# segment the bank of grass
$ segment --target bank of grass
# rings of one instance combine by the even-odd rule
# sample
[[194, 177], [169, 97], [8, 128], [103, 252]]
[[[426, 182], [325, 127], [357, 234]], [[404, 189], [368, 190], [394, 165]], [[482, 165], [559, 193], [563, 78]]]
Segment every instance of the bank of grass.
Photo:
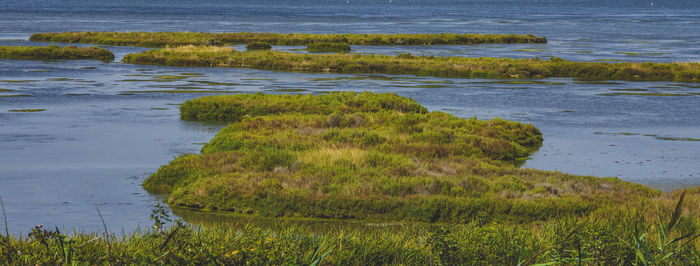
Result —
[[694, 208], [700, 201], [700, 190], [696, 188], [688, 190], [681, 208], [676, 207], [682, 193], [671, 193], [662, 197], [604, 209], [584, 217], [561, 219], [527, 224], [491, 223], [474, 220], [461, 224], [444, 225], [434, 224], [406, 224], [398, 230], [372, 226], [349, 228], [340, 226], [321, 231], [303, 225], [281, 221], [275, 224], [260, 226], [248, 224], [196, 227], [177, 223], [169, 228], [162, 228], [166, 213], [153, 212], [156, 222], [152, 230], [119, 236], [98, 234], [74, 233], [68, 234], [57, 229], [37, 227], [27, 236], [7, 237], [0, 233], [0, 265], [94, 265], [98, 264], [213, 265], [434, 265], [624, 265], [697, 265], [700, 261], [698, 234], [698, 209]]
[[306, 50], [310, 52], [323, 52], [346, 53], [351, 51], [351, 46], [345, 43], [312, 43], [307, 46]]
[[113, 53], [108, 50], [96, 47], [79, 47], [71, 46], [61, 47], [54, 45], [48, 46], [0, 46], [0, 59], [17, 59], [40, 60], [68, 60], [91, 59], [106, 61], [110, 61], [114, 59]]
[[529, 222], [567, 216], [584, 216], [604, 207], [660, 195], [658, 191], [616, 179], [569, 175], [561, 173], [517, 168], [518, 164], [542, 144], [542, 136], [535, 126], [497, 119], [486, 121], [458, 118], [442, 112], [429, 112], [413, 100], [393, 94], [363, 93], [334, 93], [322, 95], [282, 95], [250, 94], [205, 97], [185, 102], [180, 109], [184, 120], [223, 121], [231, 123], [202, 148], [201, 154], [188, 154], [180, 156], [161, 168], [143, 183], [145, 189], [151, 192], [169, 194], [169, 203], [174, 206], [278, 217], [282, 216], [301, 217], [461, 223], [477, 219], [487, 222], [494, 221]]
[[123, 62], [136, 64], [196, 67], [223, 67], [250, 68], [281, 71], [319, 73], [367, 73], [426, 76], [457, 78], [523, 78], [536, 78], [563, 77], [592, 80], [665, 81], [700, 82], [700, 63], [628, 63], [576, 62], [555, 58], [544, 60], [538, 58], [528, 59], [415, 56], [407, 53], [396, 56], [382, 55], [337, 54], [303, 54], [272, 51], [262, 52], [238, 52], [230, 48], [212, 47], [181, 46], [183, 47], [158, 49], [126, 55]]
[[238, 44], [245, 44], [253, 42], [264, 42], [276, 45], [307, 45], [313, 43], [346, 43], [352, 45], [458, 45], [496, 43], [500, 44], [523, 43], [547, 43], [546, 38], [532, 35], [498, 34], [455, 34], [451, 33], [431, 34], [338, 34], [274, 33], [252, 33], [248, 32], [226, 33], [178, 32], [64, 32], [62, 33], [38, 33], [31, 36], [29, 41], [76, 43], [88, 43], [108, 45], [117, 45], [151, 47], [157, 47], [191, 45], [213, 45], [220, 46]]
[[246, 45], [246, 49], [249, 50], [270, 50], [272, 49], [272, 45], [270, 43], [266, 42], [251, 42]]

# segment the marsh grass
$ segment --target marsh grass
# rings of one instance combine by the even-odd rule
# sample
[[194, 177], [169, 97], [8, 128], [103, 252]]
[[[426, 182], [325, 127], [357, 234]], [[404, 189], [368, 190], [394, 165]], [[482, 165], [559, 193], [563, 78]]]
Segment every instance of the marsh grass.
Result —
[[322, 95], [283, 95], [249, 94], [205, 97], [185, 102], [181, 107], [181, 117], [185, 120], [230, 122], [214, 139], [203, 147], [200, 154], [181, 155], [142, 183], [149, 192], [169, 194], [169, 204], [175, 206], [277, 217], [282, 216], [391, 221], [464, 222], [473, 220], [527, 222], [550, 219], [554, 217], [584, 216], [602, 208], [661, 194], [646, 187], [613, 179], [569, 175], [560, 173], [517, 168], [520, 162], [541, 145], [543, 136], [531, 125], [496, 119], [488, 121], [458, 118], [442, 112], [429, 112], [413, 100], [393, 94], [363, 93], [333, 93]]
[[315, 52], [324, 53], [328, 52], [339, 53], [346, 53], [351, 51], [351, 48], [349, 44], [345, 43], [312, 43], [307, 46], [306, 50], [310, 52]]
[[150, 47], [157, 47], [191, 45], [199, 45], [222, 46], [238, 44], [247, 44], [255, 42], [263, 42], [275, 45], [306, 45], [314, 43], [344, 43], [352, 45], [460, 45], [494, 43], [508, 44], [513, 43], [547, 43], [546, 38], [532, 35], [498, 34], [453, 34], [449, 33], [433, 34], [317, 34], [295, 33], [284, 34], [278, 33], [251, 33], [247, 32], [229, 33], [174, 32], [65, 32], [63, 33], [38, 33], [31, 36], [30, 41], [74, 43], [88, 43], [108, 45], [120, 45]]
[[15, 109], [11, 110], [7, 110], [10, 112], [41, 112], [47, 110], [45, 109]]
[[258, 52], [237, 52], [230, 48], [183, 46], [175, 48], [166, 48], [126, 55], [123, 62], [135, 64], [198, 67], [222, 67], [249, 68], [281, 71], [315, 73], [347, 73], [407, 75], [459, 78], [525, 79], [540, 78], [563, 77], [592, 80], [669, 81], [700, 82], [700, 63], [622, 63], [576, 62], [555, 58], [549, 60], [533, 59], [485, 58], [418, 56], [403, 54], [397, 56], [381, 55], [335, 54], [300, 54], [274, 51]]
[[266, 42], [251, 42], [246, 45], [246, 49], [250, 51], [255, 50], [270, 50], [272, 49], [272, 45], [270, 43]]
[[21, 59], [44, 60], [69, 59], [73, 60], [84, 59], [92, 59], [106, 61], [110, 61], [114, 59], [114, 56], [112, 52], [98, 47], [77, 47], [73, 46], [59, 47], [55, 45], [51, 45], [49, 46], [40, 47], [28, 46], [0, 46], [0, 59]]
[[99, 235], [74, 232], [70, 234], [37, 226], [28, 236], [4, 237], [0, 244], [0, 264], [15, 265], [149, 264], [240, 265], [318, 264], [323, 265], [528, 265], [536, 264], [593, 265], [695, 265], [700, 261], [697, 210], [692, 207], [699, 203], [700, 190], [696, 188], [685, 192], [679, 191], [633, 204], [607, 209], [580, 218], [564, 218], [526, 224], [498, 223], [485, 223], [475, 220], [460, 224], [407, 224], [399, 230], [373, 226], [351, 228], [339, 227], [323, 231], [301, 224], [281, 221], [263, 226], [243, 223], [222, 226], [212, 225], [199, 227], [176, 221], [167, 228], [166, 223], [173, 220], [166, 209], [156, 208], [151, 216], [154, 222], [152, 230], [136, 232], [106, 239]]

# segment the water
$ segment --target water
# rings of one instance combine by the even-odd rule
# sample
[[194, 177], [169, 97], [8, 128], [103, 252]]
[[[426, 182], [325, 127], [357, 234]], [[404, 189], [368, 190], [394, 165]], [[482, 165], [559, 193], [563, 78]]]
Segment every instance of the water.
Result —
[[[263, 92], [278, 93], [287, 90], [309, 93], [341, 90], [391, 92], [412, 97], [430, 109], [448, 112], [461, 117], [502, 118], [532, 123], [543, 131], [545, 143], [524, 166], [584, 175], [613, 176], [665, 190], [700, 185], [700, 140], [700, 104], [700, 85], [671, 82], [615, 82], [611, 84], [588, 83], [569, 79], [549, 79], [528, 83], [488, 80], [446, 79], [403, 76], [305, 74], [236, 69], [176, 68], [120, 64], [123, 55], [145, 49], [132, 47], [106, 47], [117, 54], [116, 62], [0, 60], [0, 96], [27, 95], [22, 97], [0, 97], [0, 195], [5, 203], [10, 230], [16, 234], [28, 232], [35, 224], [97, 232], [102, 226], [88, 194], [88, 186], [111, 231], [129, 231], [149, 225], [150, 209], [163, 198], [146, 193], [139, 184], [159, 167], [181, 153], [197, 152], [223, 125], [179, 121], [177, 103], [210, 93], [175, 93], [154, 91], [196, 90], [213, 93]], [[655, 1], [653, 7], [645, 1], [391, 1], [208, 1], [194, 4], [188, 1], [4, 1], [0, 10], [0, 45], [48, 45], [25, 41], [32, 33], [60, 31], [159, 31], [369, 33], [415, 32], [422, 33], [530, 33], [548, 37], [549, 44], [392, 47], [354, 46], [354, 53], [405, 53], [458, 56], [542, 57], [554, 56], [577, 61], [614, 61], [700, 62], [700, 1]], [[47, 109], [36, 113], [9, 113], [9, 109]], [[187, 77], [176, 80], [157, 79], [164, 74]], [[287, 52], [300, 47], [274, 47]], [[665, 96], [633, 95], [629, 93], [651, 93]]]

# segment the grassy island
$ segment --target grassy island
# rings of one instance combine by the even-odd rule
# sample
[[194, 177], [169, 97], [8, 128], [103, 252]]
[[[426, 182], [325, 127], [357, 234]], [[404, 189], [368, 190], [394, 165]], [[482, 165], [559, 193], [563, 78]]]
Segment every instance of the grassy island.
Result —
[[126, 55], [123, 62], [136, 64], [196, 67], [223, 67], [250, 68], [281, 71], [323, 73], [360, 73], [403, 74], [425, 76], [460, 78], [533, 78], [566, 77], [593, 80], [667, 81], [700, 82], [700, 63], [615, 63], [593, 62], [576, 62], [555, 58], [548, 60], [538, 59], [481, 58], [414, 56], [410, 54], [402, 54], [397, 56], [381, 55], [335, 54], [300, 54], [274, 51], [260, 52], [238, 52], [230, 48], [206, 46], [202, 47], [182, 46], [183, 47], [157, 49]]
[[312, 43], [314, 44], [309, 44], [306, 49], [307, 51], [312, 52], [328, 52], [339, 53], [341, 52], [346, 53], [351, 51], [351, 48], [349, 44], [343, 43]]
[[69, 60], [92, 59], [106, 61], [110, 61], [114, 59], [114, 55], [111, 51], [96, 47], [79, 47], [71, 46], [61, 47], [54, 45], [49, 46], [38, 47], [32, 46], [0, 46], [0, 59], [18, 59], [41, 60]]
[[307, 45], [313, 43], [344, 43], [352, 45], [461, 45], [495, 43], [500, 44], [525, 43], [547, 43], [546, 38], [532, 35], [498, 34], [454, 34], [450, 33], [432, 34], [338, 34], [274, 33], [252, 33], [248, 32], [226, 33], [178, 32], [65, 32], [63, 33], [38, 33], [31, 36], [29, 41], [76, 43], [91, 43], [95, 44], [152, 47], [191, 45], [215, 45], [219, 46], [237, 44], [245, 44], [253, 42], [265, 42], [274, 45]]
[[336, 93], [324, 95], [276, 95], [256, 94], [206, 97], [188, 101], [181, 106], [181, 117], [186, 120], [231, 122], [214, 139], [202, 148], [202, 153], [182, 155], [161, 168], [144, 182], [144, 187], [150, 192], [170, 194], [169, 202], [176, 206], [270, 216], [365, 219], [387, 221], [451, 222], [460, 223], [475, 219], [527, 222], [571, 215], [586, 215], [608, 204], [620, 204], [632, 197], [652, 197], [660, 194], [643, 186], [612, 179], [567, 175], [555, 172], [521, 169], [514, 166], [541, 145], [542, 137], [538, 130], [531, 125], [497, 119], [488, 121], [458, 118], [442, 112], [429, 112], [415, 101], [392, 94]]
[[[144, 187], [151, 192], [168, 193], [170, 205], [248, 216], [279, 216], [337, 218], [338, 227], [321, 231], [285, 220], [272, 225], [190, 226], [177, 222], [168, 228], [162, 227], [168, 213], [156, 208], [151, 217], [155, 222], [152, 230], [120, 236], [62, 232], [37, 226], [27, 237], [8, 237], [0, 234], [0, 264], [184, 264], [267, 265], [292, 264], [321, 265], [616, 265], [695, 265], [699, 263], [700, 187], [664, 194], [646, 187], [612, 178], [600, 178], [516, 168], [517, 161], [539, 147], [542, 141], [540, 132], [531, 125], [497, 119], [488, 121], [458, 118], [441, 112], [429, 112], [415, 101], [392, 94], [375, 94], [366, 92], [317, 95], [277, 95], [255, 94], [204, 97], [185, 102], [181, 108], [181, 118], [187, 120], [230, 122], [221, 132], [197, 154], [182, 155], [161, 168], [144, 182]], [[372, 220], [363, 227], [347, 227], [341, 222], [359, 219]]]
[[270, 43], [262, 42], [251, 42], [246, 45], [246, 49], [249, 50], [270, 50], [272, 49], [272, 45]]

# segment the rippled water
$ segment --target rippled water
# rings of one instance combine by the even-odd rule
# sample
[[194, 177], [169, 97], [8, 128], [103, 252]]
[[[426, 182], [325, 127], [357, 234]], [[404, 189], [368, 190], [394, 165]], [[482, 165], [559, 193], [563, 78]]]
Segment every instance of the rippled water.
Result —
[[[26, 233], [33, 225], [44, 224], [88, 231], [100, 230], [101, 225], [88, 194], [88, 185], [111, 231], [129, 230], [150, 224], [148, 219], [152, 206], [163, 199], [145, 192], [139, 184], [151, 173], [180, 153], [195, 152], [223, 126], [179, 121], [176, 103], [210, 93], [266, 92], [271, 93], [310, 93], [342, 90], [392, 92], [412, 97], [431, 110], [445, 111], [462, 117], [501, 118], [532, 123], [543, 131], [545, 144], [524, 166], [586, 175], [613, 176], [667, 190], [700, 184], [700, 85], [671, 82], [586, 82], [567, 79], [536, 80], [531, 82], [373, 75], [302, 74], [240, 69], [178, 68], [120, 64], [122, 55], [145, 50], [132, 47], [105, 47], [117, 53], [116, 62], [0, 60], [0, 195], [5, 203], [11, 232]], [[34, 32], [93, 30], [108, 31], [251, 31], [336, 33], [359, 32], [440, 32], [529, 33], [548, 37], [549, 44], [391, 47], [353, 47], [355, 53], [406, 53], [455, 56], [542, 57], [554, 56], [581, 61], [700, 61], [700, 1], [643, 2], [639, 1], [404, 1], [277, 1], [211, 1], [195, 4], [188, 1], [4, 1], [0, 14], [0, 45], [47, 45], [25, 41]], [[36, 113], [8, 112], [17, 109], [47, 109]], [[172, 80], [157, 78], [164, 75], [184, 77]], [[288, 52], [300, 47], [274, 47]], [[203, 93], [171, 93], [196, 90]]]

